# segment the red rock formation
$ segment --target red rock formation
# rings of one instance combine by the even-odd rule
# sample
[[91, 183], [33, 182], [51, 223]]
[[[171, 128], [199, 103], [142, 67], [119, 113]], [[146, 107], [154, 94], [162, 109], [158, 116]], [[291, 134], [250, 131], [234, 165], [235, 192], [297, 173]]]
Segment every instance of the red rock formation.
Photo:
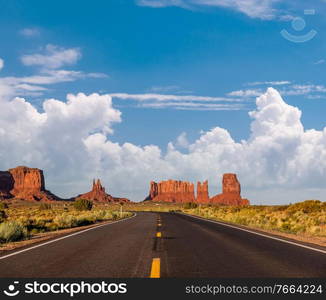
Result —
[[4, 198], [13, 198], [25, 200], [30, 201], [49, 201], [60, 200], [60, 199], [45, 189], [44, 178], [43, 171], [38, 169], [21, 166], [20, 167], [14, 168], [0, 174], [0, 194]]
[[236, 175], [237, 174], [224, 174], [222, 184], [223, 184], [222, 193], [211, 198], [210, 201], [211, 203], [227, 205], [250, 205], [249, 200], [241, 198], [241, 187]]
[[113, 202], [120, 203], [124, 202], [129, 202], [131, 201], [125, 198], [120, 198], [114, 197], [106, 193], [105, 189], [102, 185], [100, 180], [98, 179], [97, 181], [93, 180], [93, 186], [91, 191], [87, 193], [80, 195], [76, 197], [76, 200], [81, 199], [85, 199], [97, 202]]
[[249, 200], [241, 198], [241, 188], [238, 180], [236, 174], [223, 174], [223, 185], [222, 194], [216, 195], [210, 199], [208, 189], [208, 181], [202, 182], [197, 182], [197, 194], [196, 201], [194, 195], [194, 187], [193, 183], [172, 180], [164, 181], [158, 183], [151, 181], [149, 195], [145, 200], [150, 200], [156, 202], [175, 202], [179, 203], [190, 202], [195, 202], [201, 204], [211, 204], [234, 205], [249, 205]]
[[14, 196], [9, 192], [13, 189], [14, 185], [14, 181], [12, 175], [7, 171], [0, 171], [0, 199], [6, 199], [11, 198]]
[[44, 191], [45, 189], [44, 178], [43, 171], [38, 169], [33, 169], [25, 167], [18, 167], [13, 169], [9, 169], [9, 171], [13, 177], [14, 181], [14, 187], [12, 191], [11, 191], [14, 195], [18, 195], [23, 192], [24, 193], [31, 191]]
[[195, 202], [194, 191], [194, 186], [192, 183], [172, 180], [162, 181], [158, 183], [154, 182], [150, 182], [150, 190], [149, 195], [145, 200], [151, 200], [155, 202]]
[[149, 198], [148, 200], [154, 199], [158, 194], [158, 184], [156, 182], [152, 181], [150, 183], [150, 190], [148, 198]]
[[201, 182], [197, 182], [197, 197], [196, 199], [197, 203], [201, 203], [205, 204], [209, 203], [210, 199], [209, 198], [208, 185], [208, 181], [206, 181], [202, 183]]

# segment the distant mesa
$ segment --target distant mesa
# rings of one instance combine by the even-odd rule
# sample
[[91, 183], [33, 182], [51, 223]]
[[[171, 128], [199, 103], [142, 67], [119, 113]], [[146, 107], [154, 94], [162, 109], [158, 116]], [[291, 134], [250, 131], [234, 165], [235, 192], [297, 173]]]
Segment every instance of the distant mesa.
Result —
[[144, 200], [151, 200], [155, 202], [195, 202], [194, 189], [194, 184], [189, 182], [170, 180], [157, 183], [153, 181], [150, 184], [150, 189], [149, 196]]
[[0, 199], [20, 199], [28, 201], [36, 201], [47, 202], [51, 201], [62, 200], [61, 199], [45, 189], [45, 185], [43, 171], [39, 169], [33, 168], [29, 168], [24, 166], [20, 166], [6, 171], [0, 171]]
[[121, 203], [126, 203], [130, 202], [130, 200], [125, 198], [122, 198], [114, 197], [106, 193], [105, 189], [102, 185], [100, 180], [98, 179], [97, 181], [93, 180], [93, 186], [91, 191], [87, 193], [83, 194], [80, 195], [75, 198], [76, 200], [81, 199], [85, 199], [90, 200], [96, 202], [101, 202], [106, 203], [110, 202]]
[[197, 182], [197, 195], [195, 198], [194, 184], [189, 182], [170, 180], [157, 183], [153, 181], [150, 184], [150, 189], [149, 196], [145, 200], [149, 200], [155, 202], [164, 202], [183, 203], [192, 202], [200, 204], [210, 204], [233, 205], [248, 205], [250, 204], [249, 200], [241, 198], [241, 187], [236, 175], [229, 173], [223, 175], [222, 188], [222, 193], [210, 198], [208, 190], [208, 181], [202, 182]]
[[92, 190], [88, 193], [80, 195], [75, 198], [66, 199], [62, 199], [56, 196], [46, 189], [43, 171], [36, 168], [31, 168], [24, 166], [20, 166], [6, 171], [0, 171], [0, 200], [10, 200], [14, 199], [35, 202], [48, 202], [62, 200], [69, 201], [82, 198], [98, 202], [105, 202], [126, 203], [131, 201], [129, 199], [114, 197], [106, 193], [104, 188], [101, 184], [100, 180], [94, 181]]

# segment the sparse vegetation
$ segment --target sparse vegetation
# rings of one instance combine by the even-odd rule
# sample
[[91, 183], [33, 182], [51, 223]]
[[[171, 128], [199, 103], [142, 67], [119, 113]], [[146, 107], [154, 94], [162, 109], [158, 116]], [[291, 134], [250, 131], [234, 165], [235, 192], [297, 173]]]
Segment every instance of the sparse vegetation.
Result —
[[125, 204], [124, 209], [124, 210], [131, 211], [135, 211], [154, 212], [172, 212], [181, 211], [181, 210], [185, 204], [179, 203], [157, 203], [149, 201], [144, 201], [146, 202], [141, 202], [136, 204], [134, 203]]
[[41, 203], [39, 207], [39, 210], [47, 210], [52, 209], [52, 207], [50, 203]]
[[299, 234], [303, 234], [309, 236], [326, 237], [326, 202], [323, 202], [315, 200], [310, 200], [290, 205], [278, 206], [249, 206], [241, 207], [219, 206], [204, 206], [196, 208], [184, 208], [183, 212], [207, 218], [258, 228], [278, 231], [286, 233]]
[[4, 210], [8, 208], [8, 204], [4, 202], [0, 202], [0, 210]]
[[193, 209], [198, 207], [198, 204], [190, 202], [189, 202], [184, 205], [184, 209]]
[[91, 210], [93, 206], [93, 205], [92, 201], [85, 199], [81, 199], [74, 201], [74, 207], [76, 210], [83, 211]]
[[4, 210], [0, 210], [0, 223], [4, 222], [6, 220], [7, 216], [5, 211]]
[[11, 242], [15, 241], [20, 240], [27, 236], [27, 230], [20, 224], [16, 222], [5, 222], [0, 224], [0, 242], [4, 243], [5, 242]]

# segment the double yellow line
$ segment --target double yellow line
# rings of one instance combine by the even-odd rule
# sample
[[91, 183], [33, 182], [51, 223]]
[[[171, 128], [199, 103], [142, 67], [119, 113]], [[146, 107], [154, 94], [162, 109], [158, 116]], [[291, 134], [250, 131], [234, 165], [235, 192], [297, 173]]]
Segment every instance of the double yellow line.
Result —
[[[150, 278], [160, 278], [160, 272], [161, 274], [160, 267], [160, 258], [153, 258], [151, 268]], [[157, 227], [161, 227], [162, 225], [162, 224], [161, 220], [160, 215], [157, 220]], [[162, 236], [162, 232], [158, 231], [156, 233], [156, 238], [161, 238]]]

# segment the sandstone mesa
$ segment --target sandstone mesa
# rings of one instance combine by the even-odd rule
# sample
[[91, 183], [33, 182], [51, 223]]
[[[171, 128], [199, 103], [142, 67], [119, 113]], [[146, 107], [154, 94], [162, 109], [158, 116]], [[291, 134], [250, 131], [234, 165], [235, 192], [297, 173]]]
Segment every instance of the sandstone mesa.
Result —
[[195, 202], [194, 189], [194, 184], [189, 182], [178, 181], [172, 180], [167, 181], [163, 181], [158, 183], [152, 181], [150, 184], [150, 191], [149, 195], [145, 200], [151, 200], [155, 202]]
[[157, 183], [153, 181], [150, 184], [149, 196], [144, 200], [150, 200], [154, 202], [164, 202], [183, 203], [192, 202], [200, 204], [210, 204], [233, 205], [248, 205], [250, 204], [249, 200], [241, 198], [241, 187], [236, 175], [236, 174], [227, 173], [223, 175], [222, 186], [222, 193], [210, 198], [208, 190], [208, 181], [202, 182], [197, 182], [197, 194], [195, 198], [194, 184], [189, 182], [171, 180], [163, 181]]
[[5, 199], [12, 199], [10, 198], [20, 199], [28, 201], [38, 201], [47, 202], [51, 201], [62, 200], [61, 199], [45, 189], [45, 184], [43, 171], [39, 169], [35, 168], [29, 168], [24, 166], [20, 166], [15, 168], [0, 172], [0, 198]]

